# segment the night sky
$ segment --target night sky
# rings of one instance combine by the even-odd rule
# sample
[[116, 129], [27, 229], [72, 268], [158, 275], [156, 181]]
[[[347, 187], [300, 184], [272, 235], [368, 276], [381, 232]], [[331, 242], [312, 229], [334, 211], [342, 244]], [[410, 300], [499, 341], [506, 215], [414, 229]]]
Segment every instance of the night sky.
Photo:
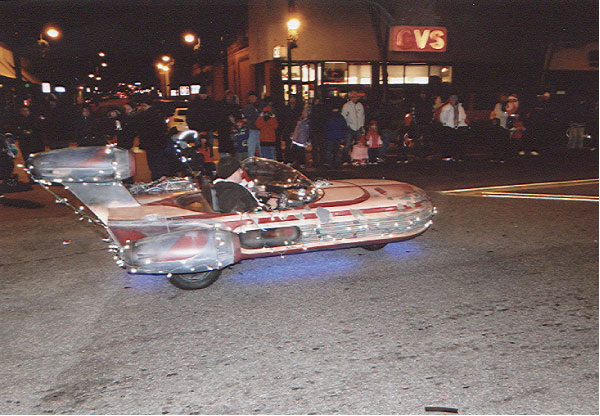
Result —
[[[0, 2], [0, 42], [20, 45], [23, 54], [42, 70], [57, 79], [74, 78], [84, 80], [99, 62], [97, 55], [99, 51], [106, 52], [109, 66], [104, 75], [109, 78], [126, 82], [156, 83], [156, 71], [153, 64], [162, 53], [170, 53], [181, 66], [191, 66], [193, 57], [190, 46], [182, 45], [181, 34], [186, 30], [192, 30], [200, 34], [203, 44], [202, 55], [207, 62], [219, 59], [219, 51], [240, 33], [244, 32], [246, 13], [245, 0], [152, 0], [13, 0]], [[460, 34], [453, 39], [459, 39], [465, 50], [484, 43], [488, 50], [502, 51], [510, 59], [524, 61], [544, 53], [545, 45], [550, 40], [598, 40], [598, 2], [594, 0], [477, 0], [401, 1], [379, 0], [409, 12], [402, 17], [402, 24], [411, 24], [414, 15], [424, 3], [431, 6], [431, 18], [448, 27], [449, 33]], [[36, 40], [45, 23], [56, 23], [64, 34], [59, 41], [54, 42], [44, 59], [40, 59]]]
[[[17, 0], [0, 2], [0, 41], [9, 44], [17, 41], [22, 46], [22, 55], [27, 57], [39, 68], [57, 79], [79, 77], [85, 81], [88, 75], [100, 62], [98, 51], [105, 51], [108, 67], [104, 72], [104, 77], [130, 82], [156, 83], [154, 62], [162, 53], [170, 53], [181, 66], [192, 62], [192, 48], [182, 42], [181, 36], [184, 31], [190, 30], [199, 34], [202, 40], [202, 53], [205, 60], [209, 62], [218, 58], [219, 46], [225, 44], [245, 28], [246, 11], [245, 2], [226, 0], [199, 1], [183, 0], [157, 0], [151, 1], [129, 0]], [[41, 60], [36, 40], [46, 23], [52, 23], [60, 27], [63, 34], [60, 40], [51, 42], [51, 48]]]

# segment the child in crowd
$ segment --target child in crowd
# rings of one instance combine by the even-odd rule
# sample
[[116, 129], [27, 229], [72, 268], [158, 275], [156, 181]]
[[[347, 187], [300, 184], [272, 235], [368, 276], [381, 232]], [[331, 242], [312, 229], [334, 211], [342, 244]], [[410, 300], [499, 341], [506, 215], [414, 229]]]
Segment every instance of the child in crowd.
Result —
[[216, 168], [214, 156], [212, 147], [209, 142], [206, 134], [200, 134], [200, 141], [197, 148], [195, 149], [196, 153], [202, 155], [203, 159], [202, 169], [206, 175], [211, 177], [215, 177], [216, 173]]
[[231, 136], [230, 136], [234, 147], [236, 159], [240, 162], [248, 157], [248, 145], [249, 131], [245, 125], [246, 119], [241, 116], [236, 116], [235, 120], [235, 124], [232, 125]]
[[383, 142], [378, 130], [377, 122], [374, 120], [369, 123], [369, 128], [366, 134], [366, 143], [368, 147], [368, 158], [370, 164], [375, 164], [383, 161], [380, 156], [381, 149], [383, 144]]
[[352, 150], [350, 155], [352, 160], [352, 166], [366, 166], [369, 158], [368, 152], [369, 148], [365, 144], [365, 137], [361, 136], [356, 144], [353, 145]]

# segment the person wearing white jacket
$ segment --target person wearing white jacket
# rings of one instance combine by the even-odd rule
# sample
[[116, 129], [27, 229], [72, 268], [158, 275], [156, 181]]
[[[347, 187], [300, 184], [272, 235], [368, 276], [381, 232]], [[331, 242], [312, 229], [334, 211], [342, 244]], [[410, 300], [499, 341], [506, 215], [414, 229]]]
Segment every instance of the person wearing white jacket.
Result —
[[342, 162], [350, 162], [350, 152], [353, 146], [364, 133], [365, 113], [363, 104], [359, 102], [359, 97], [357, 91], [351, 91], [349, 95], [350, 100], [343, 105], [341, 113], [346, 121], [348, 128], [344, 141], [344, 147], [342, 153]]
[[466, 138], [466, 131], [468, 127], [466, 113], [462, 105], [458, 100], [457, 95], [451, 95], [447, 103], [442, 107], [440, 115], [440, 121], [443, 126], [443, 154], [442, 156], [445, 161], [463, 161], [464, 142]]

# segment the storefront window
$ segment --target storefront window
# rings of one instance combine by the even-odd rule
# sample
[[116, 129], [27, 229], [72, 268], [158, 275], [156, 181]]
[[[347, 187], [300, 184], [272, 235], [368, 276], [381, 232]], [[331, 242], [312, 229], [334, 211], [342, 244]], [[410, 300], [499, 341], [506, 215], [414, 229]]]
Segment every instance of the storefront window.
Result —
[[309, 65], [302, 65], [302, 81], [305, 82], [310, 82], [315, 81], [315, 73], [316, 75], [315, 69], [315, 65], [311, 64], [307, 64]]
[[406, 65], [405, 70], [405, 84], [429, 84], [429, 78], [428, 65]]
[[324, 66], [323, 83], [345, 83], [347, 79], [348, 65], [346, 62], [325, 62]]
[[404, 65], [389, 65], [387, 66], [388, 76], [388, 84], [403, 84], [404, 82]]
[[291, 85], [291, 93], [290, 91], [290, 87], [288, 84], [284, 84], [283, 86], [284, 92], [284, 98], [286, 102], [289, 101], [290, 94], [293, 95], [297, 95], [299, 92], [298, 86], [295, 84]]
[[[301, 80], [301, 66], [295, 65], [293, 66], [292, 67], [292, 80]], [[282, 80], [288, 80], [288, 67], [289, 66], [286, 65], [282, 66]]]
[[451, 83], [452, 81], [452, 66], [432, 65], [430, 68], [430, 75], [433, 76], [437, 76], [445, 83]]
[[371, 85], [371, 65], [364, 65], [350, 64], [348, 67], [348, 84], [364, 84]]

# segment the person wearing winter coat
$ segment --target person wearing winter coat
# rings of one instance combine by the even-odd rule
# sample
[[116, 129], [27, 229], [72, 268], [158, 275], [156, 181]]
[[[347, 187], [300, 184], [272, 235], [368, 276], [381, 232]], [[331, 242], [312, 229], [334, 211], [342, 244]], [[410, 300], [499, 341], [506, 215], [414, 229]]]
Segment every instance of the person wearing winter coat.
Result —
[[103, 130], [104, 130], [102, 125], [92, 114], [90, 107], [85, 104], [81, 109], [80, 115], [76, 120], [74, 124], [73, 131], [74, 137], [79, 147], [80, 146], [103, 146], [107, 144]]
[[59, 103], [57, 98], [51, 95], [47, 100], [47, 104], [40, 114], [40, 122], [41, 132], [47, 145], [52, 149], [56, 149], [68, 147], [69, 145], [72, 122], [70, 109], [63, 102]]
[[377, 123], [376, 121], [370, 121], [369, 128], [366, 134], [366, 144], [368, 148], [368, 155], [369, 163], [372, 164], [383, 162], [380, 152], [382, 148], [383, 142], [378, 130]]
[[235, 124], [231, 128], [230, 135], [230, 139], [233, 144], [234, 148], [235, 158], [240, 162], [248, 157], [248, 149], [249, 129], [245, 125], [246, 120], [242, 116], [238, 116], [235, 120]]
[[347, 126], [345, 118], [340, 114], [341, 107], [338, 105], [334, 105], [330, 114], [325, 123], [324, 132], [325, 130], [326, 144], [326, 164], [330, 167], [337, 168], [339, 165], [338, 155], [340, 150], [341, 145], [346, 135]]
[[26, 106], [22, 106], [20, 109], [15, 121], [15, 125], [13, 130], [19, 146], [23, 159], [26, 161], [30, 154], [41, 152], [45, 151], [45, 146], [39, 130], [39, 125], [35, 116], [31, 114], [30, 108]]
[[299, 118], [303, 109], [303, 105], [302, 100], [295, 95], [290, 95], [288, 102], [282, 109], [279, 119], [280, 120], [282, 141], [285, 146], [285, 150], [283, 153], [284, 157], [283, 158], [285, 162], [290, 162], [292, 158], [291, 149], [292, 151], [292, 143], [291, 138]]
[[304, 109], [301, 114], [300, 118], [297, 122], [296, 126], [292, 135], [292, 149], [291, 147], [292, 162], [295, 166], [302, 167], [306, 164], [306, 148], [311, 144], [310, 135], [310, 123], [308, 119], [309, 113], [309, 109]]
[[143, 97], [138, 106], [138, 110], [132, 119], [130, 125], [132, 134], [139, 137], [139, 148], [145, 150], [147, 162], [151, 173], [151, 178], [153, 181], [159, 179], [163, 176], [172, 176], [176, 170], [174, 156], [169, 156], [167, 149], [169, 145], [169, 138], [167, 126], [162, 112], [155, 106], [150, 98]]
[[457, 95], [451, 95], [447, 103], [442, 108], [440, 114], [440, 121], [442, 124], [443, 137], [445, 148], [444, 160], [449, 161], [462, 161], [464, 149], [464, 142], [466, 138], [468, 126], [466, 113], [462, 105], [459, 101]]
[[221, 156], [230, 155], [235, 154], [234, 144], [231, 140], [230, 133], [235, 123], [235, 119], [241, 111], [241, 107], [238, 103], [237, 98], [231, 90], [227, 90], [223, 99], [219, 104], [219, 109], [220, 113], [218, 117], [217, 127], [219, 136], [218, 145], [218, 149]]
[[248, 104], [245, 105], [242, 110], [244, 116], [246, 120], [246, 125], [249, 130], [248, 149], [248, 156], [256, 156], [258, 151], [258, 156], [260, 156], [260, 141], [259, 136], [260, 132], [255, 123], [261, 113], [262, 107], [258, 100], [258, 95], [252, 91], [248, 95]]
[[266, 106], [260, 114], [255, 123], [256, 127], [259, 129], [260, 151], [262, 157], [274, 160], [276, 159], [276, 131], [279, 125], [271, 106]]
[[219, 114], [218, 104], [210, 97], [209, 97], [206, 89], [203, 85], [200, 90], [199, 94], [193, 99], [188, 108], [186, 119], [188, 126], [191, 130], [196, 130], [198, 133], [207, 132], [209, 142], [212, 147], [214, 136], [214, 132], [217, 127]]
[[358, 92], [353, 90], [349, 95], [349, 101], [346, 102], [342, 108], [342, 114], [346, 120], [348, 128], [344, 144], [343, 157], [345, 163], [350, 159], [350, 150], [353, 144], [364, 134], [365, 112], [364, 106], [359, 100]]

